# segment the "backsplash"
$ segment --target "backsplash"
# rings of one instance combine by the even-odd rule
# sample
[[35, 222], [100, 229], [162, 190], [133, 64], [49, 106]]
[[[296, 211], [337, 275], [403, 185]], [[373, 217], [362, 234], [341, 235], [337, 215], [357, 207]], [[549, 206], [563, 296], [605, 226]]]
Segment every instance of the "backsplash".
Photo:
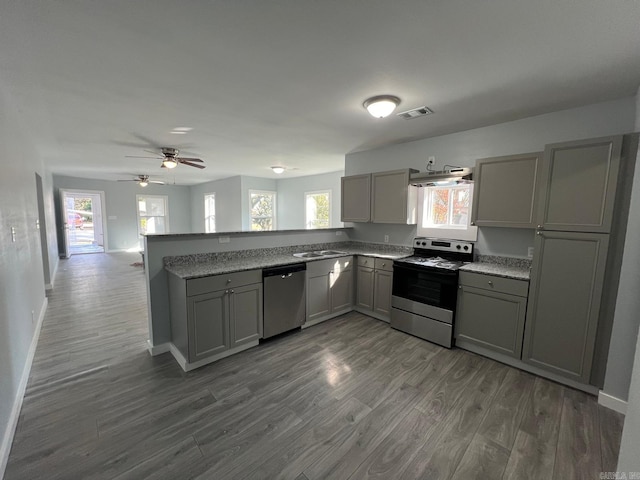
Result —
[[532, 263], [531, 259], [490, 255], [483, 255], [479, 254], [475, 257], [477, 262], [485, 263], [489, 263], [512, 267], [530, 268]]

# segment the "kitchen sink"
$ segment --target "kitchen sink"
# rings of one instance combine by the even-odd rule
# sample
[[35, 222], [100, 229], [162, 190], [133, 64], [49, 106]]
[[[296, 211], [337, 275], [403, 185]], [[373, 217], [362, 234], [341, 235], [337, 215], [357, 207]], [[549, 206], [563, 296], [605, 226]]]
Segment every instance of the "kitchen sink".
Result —
[[347, 255], [347, 252], [334, 250], [322, 250], [324, 251], [315, 252], [313, 253], [318, 253], [324, 256], [335, 255]]
[[318, 258], [327, 256], [340, 255], [347, 255], [347, 252], [335, 250], [321, 250], [323, 251], [306, 252], [298, 253], [294, 253], [293, 256], [299, 258]]
[[321, 257], [325, 256], [319, 253], [311, 252], [304, 252], [302, 253], [294, 253], [293, 255], [294, 257], [303, 258], [311, 258]]

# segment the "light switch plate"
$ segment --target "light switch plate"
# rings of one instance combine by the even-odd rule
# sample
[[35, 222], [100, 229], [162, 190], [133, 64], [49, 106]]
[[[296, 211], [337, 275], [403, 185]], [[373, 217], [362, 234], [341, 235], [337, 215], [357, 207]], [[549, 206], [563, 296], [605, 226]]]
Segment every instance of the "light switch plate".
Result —
[[384, 243], [389, 243], [389, 235], [384, 235]]
[[11, 228], [11, 232], [12, 242], [16, 242], [16, 229], [13, 225]]
[[230, 243], [230, 237], [219, 237], [219, 243]]
[[528, 247], [528, 258], [533, 258], [534, 254], [534, 247]]

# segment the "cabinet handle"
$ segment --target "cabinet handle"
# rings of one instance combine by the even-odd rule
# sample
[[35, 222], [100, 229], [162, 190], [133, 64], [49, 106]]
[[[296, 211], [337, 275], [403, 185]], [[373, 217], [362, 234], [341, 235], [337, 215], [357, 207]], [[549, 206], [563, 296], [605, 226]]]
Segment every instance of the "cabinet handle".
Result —
[[475, 222], [470, 222], [470, 224], [471, 226], [475, 226]]
[[384, 263], [383, 262], [382, 267], [385, 267], [386, 265], [386, 263]]
[[536, 234], [537, 235], [542, 235], [542, 232], [541, 231], [537, 231]]
[[233, 280], [229, 279], [227, 280], [227, 284], [231, 283], [232, 281]]
[[493, 285], [493, 282], [492, 281], [488, 281], [489, 286], [490, 285]]
[[224, 294], [225, 292], [225, 296], [227, 294], [229, 294], [229, 290], [225, 290]]
[[537, 225], [537, 229], [543, 229], [544, 228], [543, 225], [539, 225], [541, 224]]
[[230, 289], [230, 293], [233, 294], [234, 292], [233, 288], [231, 291]]

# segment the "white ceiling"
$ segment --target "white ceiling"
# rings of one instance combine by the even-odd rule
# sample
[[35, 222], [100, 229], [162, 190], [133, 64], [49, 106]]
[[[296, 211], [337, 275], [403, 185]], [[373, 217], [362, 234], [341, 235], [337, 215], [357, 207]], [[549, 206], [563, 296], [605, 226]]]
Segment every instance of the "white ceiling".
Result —
[[[280, 164], [293, 168], [283, 176], [307, 175], [343, 169], [345, 153], [487, 125], [580, 105], [634, 95], [640, 83], [640, 2], [617, 0], [458, 0], [438, 1], [416, 0], [201, 0], [28, 0], [3, 2], [0, 12], [0, 87], [21, 112], [52, 172], [88, 178], [118, 179], [141, 173], [187, 185], [240, 174], [276, 178], [268, 166]], [[407, 121], [394, 116], [381, 120], [370, 117], [361, 105], [366, 98], [387, 92], [402, 99], [399, 111], [427, 104], [435, 114]], [[184, 154], [203, 157], [208, 168], [201, 171], [183, 165], [168, 173], [157, 160], [129, 159], [124, 155], [141, 155], [153, 145], [182, 148]], [[193, 127], [188, 135], [170, 135], [173, 127]]]

